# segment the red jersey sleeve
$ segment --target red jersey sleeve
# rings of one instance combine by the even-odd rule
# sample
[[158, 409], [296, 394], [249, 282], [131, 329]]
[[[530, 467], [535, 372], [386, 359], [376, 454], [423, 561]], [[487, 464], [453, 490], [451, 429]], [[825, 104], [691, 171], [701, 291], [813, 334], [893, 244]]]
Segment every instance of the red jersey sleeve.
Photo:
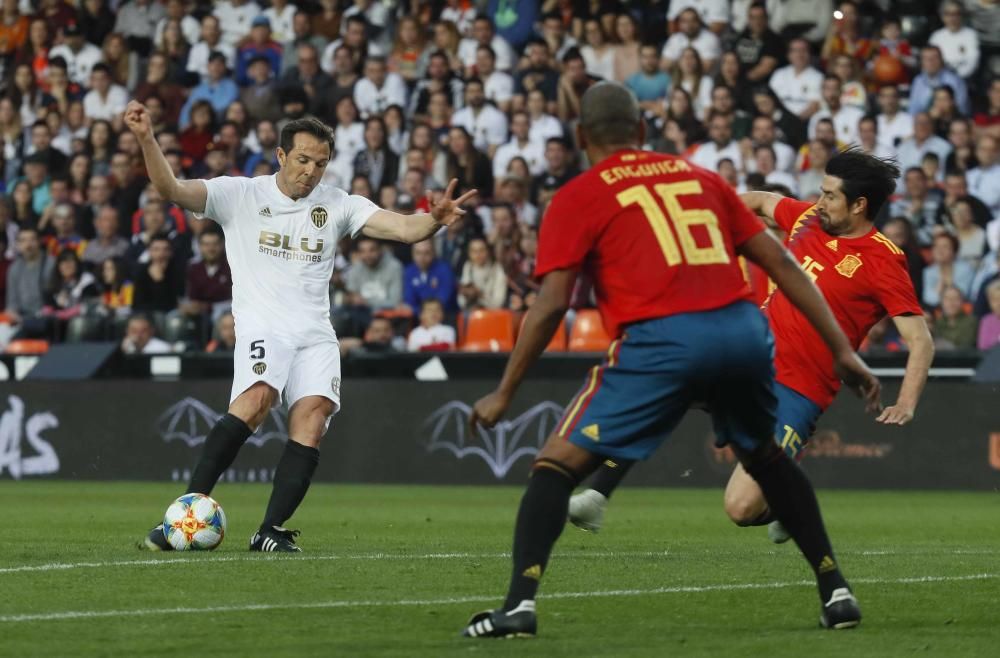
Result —
[[757, 234], [764, 231], [766, 227], [757, 215], [752, 212], [742, 201], [734, 190], [718, 175], [714, 175], [718, 187], [722, 192], [722, 197], [727, 211], [725, 220], [730, 232], [734, 249]]
[[816, 204], [785, 197], [776, 205], [774, 213], [774, 219], [778, 226], [787, 233], [790, 233], [794, 225], [803, 214]]
[[911, 279], [909, 275], [904, 257], [887, 254], [881, 262], [876, 279], [876, 297], [889, 316], [893, 317], [905, 315], [923, 315], [923, 310], [918, 299]]
[[592, 222], [587, 219], [593, 215], [593, 208], [586, 208], [586, 204], [574, 199], [563, 190], [554, 196], [544, 216], [540, 230], [534, 276], [539, 279], [549, 272], [559, 269], [579, 270], [596, 239]]

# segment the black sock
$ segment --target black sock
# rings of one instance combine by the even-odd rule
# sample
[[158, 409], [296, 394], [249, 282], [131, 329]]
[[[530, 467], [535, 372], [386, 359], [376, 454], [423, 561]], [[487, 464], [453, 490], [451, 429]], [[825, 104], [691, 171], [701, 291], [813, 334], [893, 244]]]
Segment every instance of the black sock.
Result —
[[306, 494], [319, 460], [319, 453], [318, 449], [300, 444], [289, 439], [277, 466], [273, 482], [273, 489], [261, 527], [282, 526], [294, 513]]
[[768, 507], [756, 517], [749, 522], [740, 524], [746, 526], [765, 526], [776, 520], [776, 518], [770, 507]]
[[220, 418], [208, 434], [198, 461], [188, 486], [187, 493], [200, 493], [209, 495], [223, 472], [231, 465], [246, 440], [253, 432], [243, 420], [228, 413]]
[[841, 574], [823, 523], [820, 510], [811, 484], [803, 471], [785, 452], [780, 450], [756, 463], [750, 464], [746, 471], [758, 482], [774, 514], [794, 539], [815, 573], [818, 581], [822, 602], [828, 601], [834, 589], [847, 586], [847, 582]]
[[590, 488], [600, 493], [608, 499], [623, 480], [635, 462], [627, 460], [607, 460], [599, 468], [591, 481]]
[[513, 571], [504, 609], [511, 610], [524, 600], [534, 600], [542, 576], [546, 568], [551, 551], [566, 522], [569, 500], [577, 480], [567, 471], [557, 464], [543, 460], [533, 471], [526, 491], [522, 499], [516, 523], [513, 550]]

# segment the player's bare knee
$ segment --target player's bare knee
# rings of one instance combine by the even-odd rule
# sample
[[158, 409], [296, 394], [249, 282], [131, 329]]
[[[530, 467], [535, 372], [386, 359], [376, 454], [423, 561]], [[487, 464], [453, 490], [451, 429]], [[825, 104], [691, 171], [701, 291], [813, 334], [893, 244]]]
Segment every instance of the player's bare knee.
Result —
[[737, 525], [743, 527], [751, 525], [760, 515], [766, 505], [763, 505], [758, 501], [744, 495], [738, 495], [726, 493], [724, 505], [726, 513], [731, 520]]
[[229, 412], [244, 421], [250, 428], [255, 429], [263, 423], [271, 409], [275, 400], [276, 391], [264, 382], [257, 382], [237, 397], [230, 406]]

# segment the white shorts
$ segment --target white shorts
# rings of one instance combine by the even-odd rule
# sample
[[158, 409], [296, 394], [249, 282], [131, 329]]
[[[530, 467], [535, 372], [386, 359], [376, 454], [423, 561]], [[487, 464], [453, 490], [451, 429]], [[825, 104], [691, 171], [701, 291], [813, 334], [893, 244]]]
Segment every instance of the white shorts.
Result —
[[279, 392], [275, 406], [284, 401], [289, 409], [299, 400], [308, 396], [322, 396], [334, 402], [334, 414], [340, 410], [340, 391], [341, 375], [340, 348], [339, 343], [324, 336], [322, 341], [303, 347], [296, 347], [286, 340], [275, 336], [273, 332], [239, 327], [234, 354], [234, 376], [230, 403], [255, 383], [264, 382]]

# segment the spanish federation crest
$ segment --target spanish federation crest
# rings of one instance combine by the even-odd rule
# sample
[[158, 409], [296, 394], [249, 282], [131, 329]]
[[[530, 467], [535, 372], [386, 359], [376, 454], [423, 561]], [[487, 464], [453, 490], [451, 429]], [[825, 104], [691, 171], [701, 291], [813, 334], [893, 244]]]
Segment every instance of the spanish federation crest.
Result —
[[310, 218], [314, 227], [321, 230], [326, 224], [328, 220], [328, 212], [324, 206], [314, 206], [310, 211]]
[[848, 278], [852, 278], [858, 269], [862, 266], [862, 262], [858, 256], [848, 254], [835, 267], [839, 274]]

